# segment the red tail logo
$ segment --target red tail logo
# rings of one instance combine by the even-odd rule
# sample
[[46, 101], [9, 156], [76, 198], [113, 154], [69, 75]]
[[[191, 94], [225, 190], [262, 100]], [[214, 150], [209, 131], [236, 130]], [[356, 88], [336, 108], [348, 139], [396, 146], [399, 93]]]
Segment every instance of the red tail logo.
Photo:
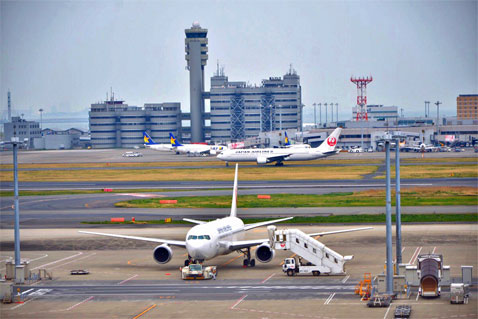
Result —
[[327, 144], [332, 147], [333, 146], [335, 146], [337, 142], [337, 139], [334, 137], [329, 137], [327, 140]]

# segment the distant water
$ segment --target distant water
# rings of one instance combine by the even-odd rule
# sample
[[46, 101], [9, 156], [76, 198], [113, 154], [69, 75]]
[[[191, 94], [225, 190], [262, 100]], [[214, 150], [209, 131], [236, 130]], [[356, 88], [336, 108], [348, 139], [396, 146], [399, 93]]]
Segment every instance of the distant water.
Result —
[[42, 123], [42, 127], [43, 129], [48, 128], [56, 130], [65, 130], [71, 128], [76, 128], [84, 131], [88, 131], [89, 127], [89, 122], [88, 118], [62, 118], [60, 119], [43, 119]]

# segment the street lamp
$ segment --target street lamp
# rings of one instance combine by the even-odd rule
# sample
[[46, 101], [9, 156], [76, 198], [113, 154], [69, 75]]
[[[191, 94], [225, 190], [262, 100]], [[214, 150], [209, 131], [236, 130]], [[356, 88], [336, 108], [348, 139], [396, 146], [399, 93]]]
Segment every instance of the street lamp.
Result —
[[45, 111], [41, 108], [39, 109], [40, 115], [40, 128], [42, 131], [42, 112]]

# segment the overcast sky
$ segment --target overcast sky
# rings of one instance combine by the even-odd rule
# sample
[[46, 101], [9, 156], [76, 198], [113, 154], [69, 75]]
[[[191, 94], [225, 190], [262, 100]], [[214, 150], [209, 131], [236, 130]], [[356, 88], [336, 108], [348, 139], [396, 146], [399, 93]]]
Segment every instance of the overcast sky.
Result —
[[351, 118], [351, 109], [356, 99], [356, 90], [349, 76], [374, 76], [368, 90], [368, 104], [396, 105], [404, 108], [405, 115], [424, 115], [424, 100], [441, 101], [440, 114], [456, 115], [456, 97], [460, 94], [478, 93], [477, 38], [477, 1], [266, 1], [1, 1], [1, 112], [7, 108], [7, 90], [11, 89], [14, 108], [36, 110], [30, 117], [38, 117], [37, 109], [42, 108], [46, 111], [79, 111], [89, 108], [90, 104], [104, 99], [110, 88], [130, 105], [158, 102], [180, 102], [184, 111], [189, 110], [189, 77], [184, 56], [184, 30], [197, 21], [208, 30], [209, 46], [209, 60], [206, 69], [206, 91], [210, 86], [210, 77], [215, 72], [217, 60], [225, 67], [225, 72], [231, 81], [245, 81], [259, 84], [263, 78], [285, 75], [291, 63], [301, 78], [302, 96], [308, 114], [312, 114], [312, 102], [339, 102], [341, 119]]

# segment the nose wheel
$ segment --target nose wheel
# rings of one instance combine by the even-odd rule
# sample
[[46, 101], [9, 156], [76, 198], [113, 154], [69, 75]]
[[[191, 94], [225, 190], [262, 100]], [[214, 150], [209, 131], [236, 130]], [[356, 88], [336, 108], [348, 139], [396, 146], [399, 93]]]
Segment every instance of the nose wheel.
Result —
[[243, 261], [243, 267], [255, 267], [255, 259], [251, 259], [250, 248], [248, 248], [244, 251], [240, 251], [244, 254], [245, 259]]

